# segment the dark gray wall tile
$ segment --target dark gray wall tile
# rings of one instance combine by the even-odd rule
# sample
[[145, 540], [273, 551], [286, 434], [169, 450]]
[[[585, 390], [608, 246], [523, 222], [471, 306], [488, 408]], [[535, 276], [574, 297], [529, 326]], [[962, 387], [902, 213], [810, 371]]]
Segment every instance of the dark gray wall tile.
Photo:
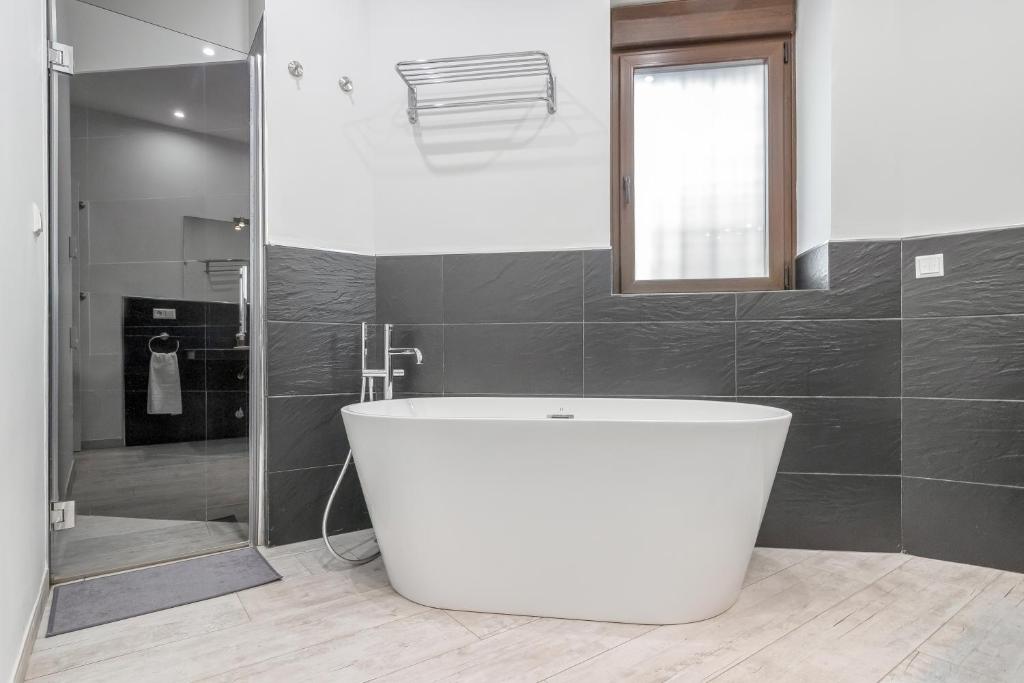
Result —
[[734, 369], [735, 323], [723, 322], [693, 322], [689, 323], [587, 323], [585, 327], [585, 380], [587, 394], [616, 395], [733, 395], [735, 390]]
[[267, 470], [272, 472], [342, 464], [347, 454], [349, 446], [340, 411], [346, 405], [358, 402], [358, 395], [332, 396], [272, 397], [268, 400], [268, 421]]
[[[394, 378], [394, 389], [396, 393], [400, 390], [406, 393], [440, 394], [443, 390], [444, 356], [444, 327], [440, 325], [396, 325], [393, 330], [392, 345], [396, 347], [412, 347], [419, 348], [423, 355], [423, 364], [417, 365], [414, 356], [393, 356], [393, 367], [405, 370], [405, 376]], [[382, 360], [378, 352], [369, 361], [372, 367], [380, 367]]]
[[349, 323], [372, 322], [376, 313], [375, 292], [375, 258], [370, 256], [277, 246], [267, 246], [267, 319], [274, 321], [340, 322]]
[[246, 438], [249, 433], [249, 395], [247, 391], [208, 391], [206, 395], [206, 408], [205, 413], [206, 433], [205, 438], [209, 441], [236, 438]]
[[906, 397], [922, 397], [1001, 399], [1024, 399], [1024, 316], [999, 316], [993, 317], [922, 319], [903, 320], [903, 390]]
[[1019, 572], [1024, 571], [1024, 489], [974, 484], [948, 482], [905, 477], [903, 481], [903, 534], [905, 550], [910, 554]]
[[790, 411], [793, 415], [779, 471], [793, 473], [900, 474], [900, 400], [896, 398], [773, 398], [757, 397], [740, 399], [747, 402], [778, 407]]
[[[1024, 227], [905, 240], [903, 250], [903, 314], [907, 317], [947, 316], [1024, 313]], [[943, 253], [945, 275], [941, 277], [916, 279], [915, 274], [915, 256]]]
[[795, 282], [797, 290], [816, 289], [829, 289], [829, 264], [828, 260], [829, 244], [825, 243], [812, 248], [797, 256], [795, 263]]
[[581, 322], [583, 318], [582, 305], [582, 252], [572, 251], [444, 255], [443, 267], [445, 323], [504, 322]]
[[791, 291], [742, 293], [738, 295], [737, 315], [740, 320], [883, 318], [900, 318], [899, 241], [855, 241], [830, 244], [828, 261], [828, 290], [797, 290]]
[[268, 395], [359, 393], [361, 366], [360, 349], [361, 327], [354, 324], [330, 324], [267, 322], [268, 340]]
[[737, 322], [737, 369], [739, 396], [898, 396], [900, 389], [900, 322], [896, 320], [860, 320], [836, 321]]
[[[320, 535], [321, 522], [326, 503], [340, 470], [340, 466], [267, 473], [268, 499], [268, 545], [281, 545], [315, 538]], [[328, 526], [330, 533], [339, 533], [369, 528], [370, 520], [354, 468], [347, 473], [332, 510]]]
[[903, 399], [903, 471], [908, 476], [983, 483], [1024, 486], [1024, 402]]
[[438, 255], [411, 256], [386, 256], [377, 258], [376, 279], [377, 319], [383, 323], [442, 323], [444, 319], [442, 273], [442, 256]]
[[182, 411], [181, 415], [149, 414], [147, 406], [147, 391], [124, 391], [124, 410], [125, 444], [130, 446], [180, 442], [203, 441], [206, 437], [206, 391], [192, 391], [181, 391]]
[[579, 324], [479, 324], [445, 326], [445, 393], [550, 394], [580, 395], [583, 389], [583, 326]]
[[900, 517], [900, 477], [809, 474], [778, 474], [776, 478], [757, 543], [762, 546], [837, 550], [899, 552], [901, 548]]
[[735, 319], [735, 295], [731, 293], [612, 295], [611, 254], [610, 250], [592, 250], [585, 252], [585, 304], [584, 317], [587, 322], [658, 322], [711, 320], [718, 321], [730, 321]]

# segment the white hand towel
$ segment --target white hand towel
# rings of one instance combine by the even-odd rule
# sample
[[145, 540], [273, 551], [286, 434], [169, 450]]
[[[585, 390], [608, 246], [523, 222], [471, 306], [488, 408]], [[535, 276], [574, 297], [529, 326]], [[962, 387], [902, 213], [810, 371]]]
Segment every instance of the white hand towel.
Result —
[[149, 373], [147, 412], [153, 415], [159, 414], [178, 415], [182, 413], [181, 391], [178, 361], [176, 353], [151, 353]]

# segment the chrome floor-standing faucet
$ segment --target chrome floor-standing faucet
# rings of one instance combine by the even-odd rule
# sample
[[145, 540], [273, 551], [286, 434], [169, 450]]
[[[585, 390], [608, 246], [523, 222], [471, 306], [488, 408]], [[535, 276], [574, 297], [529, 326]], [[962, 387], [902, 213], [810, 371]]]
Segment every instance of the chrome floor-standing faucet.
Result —
[[423, 355], [419, 348], [411, 347], [392, 347], [393, 324], [384, 324], [384, 350], [383, 359], [384, 367], [380, 369], [372, 369], [367, 367], [368, 351], [368, 323], [362, 323], [361, 351], [362, 377], [367, 380], [368, 400], [374, 400], [374, 383], [377, 378], [381, 378], [383, 382], [382, 392], [384, 400], [389, 400], [393, 398], [393, 378], [398, 377], [404, 377], [406, 372], [402, 369], [393, 369], [392, 358], [399, 355], [415, 355], [417, 365], [423, 364]]
[[[405, 377], [405, 370], [392, 368], [392, 357], [400, 355], [415, 355], [417, 365], [423, 364], [423, 353], [416, 347], [391, 347], [393, 327], [390, 323], [384, 325], [384, 367], [380, 369], [367, 368], [368, 352], [368, 324], [364, 322], [361, 327], [361, 381], [360, 402], [374, 401], [374, 386], [376, 378], [381, 378], [383, 383], [383, 399], [388, 400], [393, 398], [393, 377]], [[327, 502], [321, 522], [321, 535], [330, 553], [336, 558], [352, 564], [363, 564], [372, 560], [379, 556], [379, 551], [363, 557], [352, 557], [346, 550], [338, 551], [332, 546], [328, 532], [328, 520], [334, 501], [345, 475], [353, 460], [352, 450], [350, 449]]]

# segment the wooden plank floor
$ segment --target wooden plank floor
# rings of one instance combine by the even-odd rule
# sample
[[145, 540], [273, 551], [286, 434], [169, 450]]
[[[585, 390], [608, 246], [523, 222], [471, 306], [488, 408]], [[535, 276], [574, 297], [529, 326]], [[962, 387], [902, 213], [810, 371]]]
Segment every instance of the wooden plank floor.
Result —
[[[724, 615], [700, 623], [658, 627], [447, 611], [427, 608], [404, 599], [391, 589], [380, 561], [354, 569], [332, 560], [317, 540], [264, 551], [285, 581], [235, 594], [66, 635], [37, 639], [28, 679], [48, 681], [560, 681], [814, 681], [959, 682], [1024, 681], [1024, 575], [901, 555], [766, 549], [756, 549], [740, 601]], [[341, 538], [343, 545], [365, 540], [364, 533]]]

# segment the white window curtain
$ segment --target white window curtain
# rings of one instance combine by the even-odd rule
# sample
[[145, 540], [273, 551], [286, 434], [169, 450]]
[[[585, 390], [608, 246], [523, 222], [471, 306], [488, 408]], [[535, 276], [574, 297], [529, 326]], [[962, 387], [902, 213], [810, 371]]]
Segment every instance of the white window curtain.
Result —
[[634, 176], [635, 273], [637, 280], [743, 278], [767, 276], [766, 99], [767, 65], [757, 62], [641, 69], [634, 72]]

